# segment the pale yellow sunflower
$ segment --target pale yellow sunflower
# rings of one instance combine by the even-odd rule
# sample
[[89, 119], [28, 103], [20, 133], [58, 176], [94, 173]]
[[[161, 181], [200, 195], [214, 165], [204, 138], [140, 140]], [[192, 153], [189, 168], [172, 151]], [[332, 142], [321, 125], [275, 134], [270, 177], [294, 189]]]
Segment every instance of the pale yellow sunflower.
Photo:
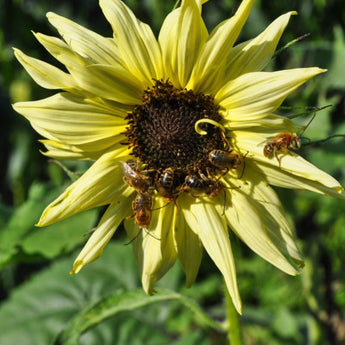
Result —
[[[149, 294], [153, 293], [155, 284], [179, 258], [184, 269], [188, 287], [196, 278], [204, 248], [222, 273], [236, 309], [241, 313], [241, 302], [237, 286], [235, 264], [229, 238], [229, 228], [257, 254], [286, 273], [296, 275], [303, 264], [303, 259], [295, 243], [293, 231], [285, 218], [282, 206], [275, 192], [269, 185], [306, 190], [343, 198], [342, 188], [336, 180], [290, 150], [297, 144], [287, 140], [299, 130], [290, 120], [274, 114], [285, 98], [301, 85], [324, 70], [312, 67], [269, 72], [262, 72], [272, 57], [278, 42], [293, 12], [280, 16], [263, 32], [254, 39], [234, 45], [253, 5], [253, 0], [243, 0], [234, 16], [222, 22], [209, 33], [201, 16], [203, 0], [183, 0], [180, 7], [172, 11], [164, 21], [157, 40], [148, 25], [140, 22], [126, 5], [118, 0], [100, 0], [100, 5], [113, 30], [113, 37], [103, 37], [55, 13], [48, 13], [47, 18], [63, 39], [35, 33], [35, 37], [58, 61], [65, 65], [67, 72], [16, 50], [16, 57], [35, 81], [42, 87], [62, 91], [46, 99], [14, 104], [15, 110], [27, 118], [38, 133], [44, 137], [45, 155], [58, 159], [95, 161], [92, 166], [44, 211], [38, 225], [45, 226], [91, 208], [108, 205], [107, 210], [74, 263], [72, 272], [76, 273], [85, 265], [98, 258], [122, 221], [132, 242], [140, 270], [144, 290]], [[286, 138], [267, 147], [268, 139], [285, 132]]]

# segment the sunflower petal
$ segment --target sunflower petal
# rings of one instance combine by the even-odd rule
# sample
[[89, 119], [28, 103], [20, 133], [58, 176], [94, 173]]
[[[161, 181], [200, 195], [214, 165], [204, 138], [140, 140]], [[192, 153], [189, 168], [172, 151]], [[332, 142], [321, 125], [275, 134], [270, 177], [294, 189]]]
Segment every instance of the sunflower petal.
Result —
[[339, 198], [345, 198], [345, 193], [342, 194], [343, 189], [339, 182], [327, 173], [319, 169], [292, 151], [288, 153], [279, 154], [280, 164], [274, 155], [271, 157], [265, 157], [263, 153], [263, 148], [266, 142], [272, 133], [260, 133], [240, 131], [234, 131], [232, 134], [236, 141], [238, 148], [241, 152], [248, 152], [246, 163], [246, 168], [258, 171], [261, 175], [266, 177], [267, 182], [273, 185], [293, 189], [307, 189], [318, 193], [330, 195]]
[[[273, 166], [274, 165], [258, 161], [255, 163], [257, 171], [261, 173], [266, 179], [269, 184], [280, 187], [292, 189], [300, 189], [307, 190], [341, 199], [345, 199], [345, 193], [343, 192], [343, 188], [338, 181], [328, 174], [319, 169], [299, 156], [295, 155], [293, 157], [285, 158], [285, 162], [281, 164], [281, 168]], [[289, 168], [287, 170], [283, 169], [285, 165]], [[294, 162], [290, 167], [289, 162]], [[308, 170], [302, 170], [304, 169], [310, 169]]]
[[118, 49], [113, 39], [106, 38], [64, 17], [58, 15], [52, 12], [46, 13], [49, 21], [58, 31], [65, 41], [71, 48], [71, 49], [91, 62], [94, 63], [114, 65], [121, 63], [121, 60], [119, 56]]
[[266, 30], [255, 38], [251, 40], [238, 45], [231, 50], [226, 62], [225, 75], [228, 80], [234, 79], [243, 74], [262, 70], [270, 61], [281, 36], [287, 25], [291, 16], [297, 14], [297, 13], [293, 11], [285, 14], [276, 19], [272, 24], [268, 26]]
[[191, 198], [183, 197], [178, 200], [180, 200], [183, 213], [186, 220], [191, 229], [198, 235], [204, 247], [209, 255], [222, 273], [229, 293], [232, 298], [235, 307], [240, 314], [242, 307], [237, 285], [236, 272], [229, 236], [225, 219], [219, 215], [213, 204], [202, 202], [191, 202]]
[[172, 12], [168, 15], [163, 23], [159, 36], [159, 43], [161, 47], [166, 74], [169, 76], [169, 80], [177, 87], [185, 88], [189, 79], [195, 62], [201, 51], [208, 37], [208, 33], [200, 13], [200, 9], [197, 5], [194, 0], [190, 1], [183, 0], [181, 7]]
[[71, 70], [71, 73], [80, 87], [97, 96], [110, 100], [126, 104], [137, 104], [141, 102], [141, 98], [143, 91], [143, 85], [127, 70], [119, 65], [112, 66], [110, 65], [89, 65], [84, 68], [79, 68]]
[[128, 215], [128, 211], [130, 208], [130, 204], [129, 199], [125, 199], [119, 203], [114, 203], [109, 206], [100, 221], [96, 228], [74, 262], [73, 267], [71, 274], [75, 274], [79, 272], [84, 266], [92, 262], [98, 258], [102, 253], [105, 247], [110, 240], [120, 224], [124, 218]]
[[30, 57], [19, 50], [18, 49], [14, 49], [15, 56], [35, 82], [42, 87], [49, 89], [60, 89], [67, 90], [72, 92], [77, 86], [74, 80], [69, 74], [62, 71], [56, 67], [45, 62], [34, 58]]
[[94, 151], [99, 150], [103, 150], [119, 141], [118, 135], [125, 132], [126, 123], [122, 117], [114, 116], [117, 110], [112, 111], [101, 104], [83, 97], [67, 93], [60, 93], [43, 100], [17, 103], [13, 106], [16, 111], [26, 117], [31, 123], [38, 133], [51, 140], [63, 142], [65, 144], [92, 147]]
[[90, 62], [72, 50], [65, 42], [58, 38], [46, 35], [39, 33], [33, 33], [36, 38], [53, 57], [66, 66], [69, 71], [74, 68], [78, 68], [83, 67], [91, 63]]
[[187, 88], [193, 89], [194, 91], [214, 94], [222, 85], [224, 74], [226, 59], [232, 47], [248, 17], [254, 1], [252, 0], [244, 0], [233, 17], [219, 24], [212, 32], [202, 51], [200, 56], [195, 65], [190, 82], [188, 83]]
[[[201, 263], [203, 248], [198, 236], [195, 234], [185, 222], [184, 218], [182, 216], [175, 214], [175, 228], [174, 235], [177, 252], [178, 257], [182, 265], [186, 275], [186, 284], [189, 288], [194, 282], [196, 278]], [[178, 212], [176, 208], [176, 213]]]
[[128, 70], [119, 64], [114, 65], [94, 64], [88, 59], [76, 53], [64, 42], [56, 37], [52, 37], [38, 33], [36, 37], [52, 56], [65, 65], [68, 70], [79, 87], [96, 96], [126, 104], [136, 104], [140, 102], [143, 89], [142, 83]]
[[318, 68], [300, 68], [274, 72], [256, 72], [244, 74], [229, 82], [219, 90], [215, 97], [216, 102], [222, 107], [229, 110], [234, 118], [242, 118], [250, 121], [263, 118], [268, 114], [272, 113], [279, 107], [286, 97], [300, 86], [313, 77], [326, 71]]
[[[302, 261], [301, 257], [291, 238], [285, 228], [287, 225], [278, 221], [283, 215], [279, 214], [279, 210], [272, 203], [269, 208], [274, 209], [279, 218], [276, 220], [270, 215], [264, 213], [268, 211], [262, 204], [267, 200], [260, 200], [256, 201], [241, 190], [232, 189], [231, 192], [227, 191], [227, 199], [231, 199], [231, 207], [226, 207], [225, 216], [229, 225], [236, 235], [250, 248], [256, 253], [281, 270], [295, 276], [298, 272], [285, 257], [282, 252], [291, 252], [298, 262]], [[275, 225], [275, 232], [269, 228]], [[284, 246], [290, 245], [288, 249]]]
[[113, 151], [121, 147], [119, 144], [115, 144], [102, 150], [98, 150], [94, 151], [92, 146], [88, 151], [84, 146], [83, 148], [73, 145], [68, 145], [52, 140], [39, 140], [45, 147], [48, 151], [41, 151], [42, 154], [48, 157], [57, 159], [66, 160], [89, 160], [94, 161], [101, 157], [104, 154], [108, 152]]
[[173, 209], [174, 205], [170, 204], [165, 207], [161, 198], [159, 198], [153, 207], [161, 209], [152, 211], [152, 219], [147, 229], [141, 229], [132, 221], [125, 222], [125, 226], [129, 237], [133, 239], [133, 247], [141, 274], [142, 284], [146, 293], [150, 295], [154, 294], [154, 283], [160, 279], [171, 267], [175, 263], [177, 255], [173, 239], [173, 232], [174, 214]]
[[101, 157], [76, 181], [71, 185], [54, 201], [44, 210], [37, 226], [45, 226], [61, 220], [88, 209], [104, 205], [125, 199], [128, 194], [129, 189], [123, 184], [122, 177], [119, 161], [123, 160], [122, 156], [128, 155], [127, 148], [121, 148], [117, 150], [106, 154]]
[[109, 1], [105, 0], [100, 0], [100, 5], [105, 16], [111, 25], [114, 32], [114, 38], [117, 45], [123, 61], [129, 71], [133, 71], [133, 74], [142, 82], [148, 86], [152, 84], [152, 79], [158, 79], [162, 77], [161, 55], [159, 46], [150, 27], [137, 19], [133, 13], [122, 1], [116, 0]]

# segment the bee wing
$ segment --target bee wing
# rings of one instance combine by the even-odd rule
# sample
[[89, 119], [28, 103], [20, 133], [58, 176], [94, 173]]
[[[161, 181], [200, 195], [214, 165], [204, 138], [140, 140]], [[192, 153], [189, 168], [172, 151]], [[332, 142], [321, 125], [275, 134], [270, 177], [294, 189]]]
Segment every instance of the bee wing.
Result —
[[270, 137], [268, 138], [263, 141], [258, 143], [257, 146], [260, 146], [269, 142], [272, 137]]
[[131, 178], [136, 178], [138, 174], [130, 167], [130, 165], [125, 162], [121, 161], [120, 160], [121, 168], [121, 169], [124, 175]]

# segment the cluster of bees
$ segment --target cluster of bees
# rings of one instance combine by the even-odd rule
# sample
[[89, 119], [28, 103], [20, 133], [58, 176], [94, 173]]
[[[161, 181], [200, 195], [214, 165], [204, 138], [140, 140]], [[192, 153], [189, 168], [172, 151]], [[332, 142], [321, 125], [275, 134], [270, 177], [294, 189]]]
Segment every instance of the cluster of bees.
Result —
[[[226, 188], [220, 179], [231, 169], [236, 169], [242, 166], [242, 177], [244, 170], [244, 162], [245, 156], [235, 152], [231, 149], [226, 150], [214, 149], [208, 153], [208, 159], [209, 169], [207, 169], [207, 176], [200, 171], [187, 174], [181, 170], [169, 167], [165, 169], [142, 169], [141, 165], [138, 161], [132, 160], [125, 162], [121, 162], [124, 182], [133, 188], [137, 193], [132, 203], [133, 215], [136, 223], [141, 227], [145, 228], [150, 224], [153, 201], [153, 195], [155, 191], [167, 202], [175, 202], [177, 198], [182, 192], [186, 192], [194, 197], [198, 197], [204, 195], [212, 198], [216, 197]], [[279, 153], [288, 154], [290, 149], [296, 150], [300, 148], [301, 144], [300, 139], [296, 134], [285, 132], [277, 135], [266, 142], [263, 151], [265, 157], [274, 157], [280, 162]], [[213, 173], [208, 173], [210, 169]]]
[[153, 203], [153, 195], [155, 190], [167, 202], [175, 202], [177, 198], [182, 192], [186, 192], [195, 197], [205, 195], [211, 198], [217, 197], [226, 187], [219, 179], [231, 169], [236, 169], [244, 164], [244, 158], [241, 154], [230, 151], [215, 149], [208, 152], [208, 159], [209, 167], [207, 176], [200, 171], [197, 172], [187, 173], [179, 169], [168, 168], [159, 170], [151, 169], [141, 169], [140, 163], [134, 160], [130, 160], [126, 162], [121, 162], [124, 182], [133, 188], [137, 193], [132, 203], [132, 207], [134, 215], [135, 221], [140, 227], [147, 227], [151, 220], [151, 214]]

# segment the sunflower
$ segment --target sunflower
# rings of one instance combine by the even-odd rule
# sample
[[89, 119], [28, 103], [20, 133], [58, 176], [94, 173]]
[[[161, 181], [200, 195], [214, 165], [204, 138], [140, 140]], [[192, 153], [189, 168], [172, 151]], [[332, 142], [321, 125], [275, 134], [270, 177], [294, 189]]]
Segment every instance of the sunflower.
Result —
[[66, 160], [90, 160], [94, 162], [88, 170], [44, 210], [37, 226], [46, 226], [88, 209], [106, 205], [107, 209], [73, 265], [72, 273], [77, 273], [85, 265], [98, 258], [122, 221], [132, 243], [141, 274], [143, 288], [149, 294], [154, 293], [154, 283], [161, 278], [178, 259], [183, 266], [188, 287], [196, 280], [204, 248], [222, 273], [229, 293], [237, 310], [241, 313], [241, 302], [237, 286], [235, 265], [229, 235], [229, 228], [257, 254], [286, 273], [296, 275], [303, 265], [303, 259], [295, 243], [294, 233], [285, 218], [281, 203], [270, 185], [296, 189], [304, 189], [343, 198], [342, 188], [337, 181], [292, 151], [294, 138], [300, 129], [290, 120], [274, 113], [288, 95], [304, 83], [325, 70], [312, 67], [269, 72], [262, 71], [271, 59], [280, 38], [293, 12], [282, 15], [254, 39], [235, 45], [236, 40], [252, 8], [253, 0], [243, 0], [234, 16], [222, 22], [209, 33], [201, 16], [203, 0], [183, 0], [180, 7], [172, 11], [164, 20], [157, 40], [148, 25], [140, 22], [121, 0], [100, 0], [100, 5], [113, 30], [113, 37], [104, 37], [54, 13], [47, 13], [48, 20], [57, 30], [63, 39], [35, 33], [37, 39], [67, 70], [63, 70], [15, 50], [16, 57], [33, 79], [42, 87], [62, 91], [45, 99], [14, 104], [14, 109], [29, 120], [34, 129], [46, 139], [41, 141], [46, 148], [45, 156]]

